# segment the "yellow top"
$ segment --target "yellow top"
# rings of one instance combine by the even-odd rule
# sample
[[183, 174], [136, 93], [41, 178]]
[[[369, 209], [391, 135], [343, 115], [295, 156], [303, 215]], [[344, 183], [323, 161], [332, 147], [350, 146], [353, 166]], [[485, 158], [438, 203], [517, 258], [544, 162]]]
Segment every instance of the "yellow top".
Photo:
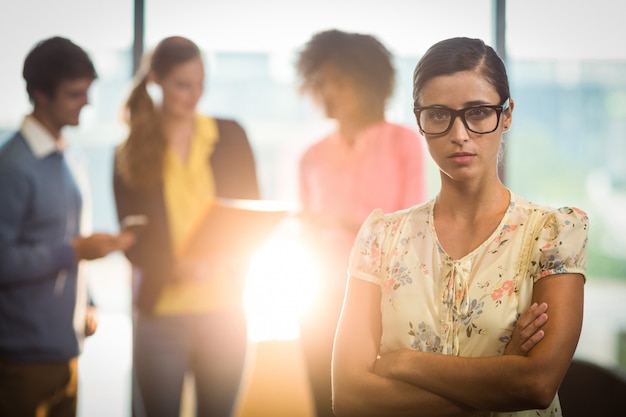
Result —
[[[170, 148], [166, 150], [164, 161], [164, 195], [175, 259], [180, 262], [184, 262], [181, 254], [183, 246], [194, 230], [195, 225], [209, 205], [215, 198], [215, 185], [212, 171], [209, 165], [209, 159], [213, 151], [215, 143], [220, 139], [216, 121], [212, 118], [197, 115], [195, 132], [193, 136], [187, 161], [183, 161]], [[236, 283], [226, 261], [215, 258], [200, 279], [181, 279], [168, 285], [164, 288], [155, 308], [155, 314], [186, 314], [201, 313], [230, 307], [239, 303], [241, 288]]]

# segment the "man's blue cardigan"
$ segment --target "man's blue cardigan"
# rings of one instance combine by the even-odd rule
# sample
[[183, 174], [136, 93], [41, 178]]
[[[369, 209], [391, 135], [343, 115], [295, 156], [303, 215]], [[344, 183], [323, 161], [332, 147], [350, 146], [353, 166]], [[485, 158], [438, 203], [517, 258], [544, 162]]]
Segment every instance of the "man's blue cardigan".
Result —
[[73, 324], [76, 297], [77, 263], [70, 243], [79, 233], [81, 206], [81, 195], [66, 163], [62, 153], [54, 152], [42, 158], [36, 158], [21, 133], [17, 132], [0, 149], [0, 361], [20, 362], [65, 361], [77, 356], [79, 352], [79, 345]]

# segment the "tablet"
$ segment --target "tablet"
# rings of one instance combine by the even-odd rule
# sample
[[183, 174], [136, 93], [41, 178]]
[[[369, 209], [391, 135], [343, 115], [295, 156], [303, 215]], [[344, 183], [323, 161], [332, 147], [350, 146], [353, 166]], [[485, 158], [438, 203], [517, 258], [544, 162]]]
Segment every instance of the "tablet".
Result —
[[296, 209], [292, 204], [284, 201], [274, 200], [217, 199], [208, 205], [190, 237], [183, 245], [182, 256], [189, 258], [201, 258], [216, 252], [230, 252], [249, 253], [257, 249], [279, 224], [283, 220]]

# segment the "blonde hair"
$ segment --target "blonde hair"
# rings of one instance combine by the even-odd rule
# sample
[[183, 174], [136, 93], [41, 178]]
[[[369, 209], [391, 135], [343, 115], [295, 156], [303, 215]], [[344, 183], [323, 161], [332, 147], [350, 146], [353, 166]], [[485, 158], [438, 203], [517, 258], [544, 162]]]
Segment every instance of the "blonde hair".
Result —
[[197, 45], [187, 38], [175, 36], [163, 39], [156, 47], [151, 54], [146, 55], [136, 76], [134, 86], [130, 93], [125, 105], [125, 118], [129, 128], [129, 134], [126, 140], [117, 150], [117, 168], [123, 180], [130, 186], [136, 188], [148, 188], [162, 182], [163, 161], [166, 145], [166, 139], [162, 130], [158, 111], [147, 89], [150, 74], [154, 74], [157, 78], [162, 78], [168, 75], [174, 67], [200, 57], [201, 53]]

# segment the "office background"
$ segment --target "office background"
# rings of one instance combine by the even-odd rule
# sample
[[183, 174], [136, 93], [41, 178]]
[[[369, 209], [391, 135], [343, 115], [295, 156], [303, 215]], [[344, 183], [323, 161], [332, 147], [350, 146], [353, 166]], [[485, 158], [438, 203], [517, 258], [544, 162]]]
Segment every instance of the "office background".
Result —
[[[626, 368], [626, 314], [622, 306], [626, 299], [626, 47], [625, 3], [615, 0], [550, 0], [499, 1], [345, 0], [176, 0], [144, 0], [143, 49], [148, 50], [164, 37], [177, 34], [191, 38], [202, 48], [207, 66], [206, 93], [199, 106], [201, 112], [238, 119], [248, 132], [257, 159], [263, 199], [297, 200], [297, 164], [301, 151], [332, 128], [307, 99], [298, 94], [293, 62], [298, 51], [314, 32], [332, 28], [374, 34], [394, 53], [397, 73], [396, 91], [388, 109], [388, 119], [415, 128], [412, 112], [412, 71], [420, 56], [434, 42], [452, 36], [480, 37], [495, 47], [498, 40], [504, 42], [513, 98], [516, 102], [514, 123], [506, 138], [506, 155], [503, 173], [507, 185], [517, 193], [533, 201], [552, 205], [575, 205], [587, 211], [591, 220], [585, 323], [576, 356], [607, 366]], [[136, 1], [130, 0], [56, 0], [5, 0], [0, 11], [0, 143], [30, 109], [21, 74], [23, 58], [37, 40], [54, 35], [67, 36], [90, 52], [100, 76], [91, 89], [91, 104], [83, 110], [80, 126], [66, 131], [74, 152], [86, 162], [89, 174], [91, 216], [94, 230], [117, 230], [111, 186], [112, 151], [124, 139], [125, 127], [121, 120], [121, 108], [132, 83]], [[130, 384], [130, 288], [128, 284], [128, 266], [122, 256], [115, 255], [89, 264], [90, 284], [101, 314], [100, 332], [87, 341], [82, 363], [80, 413], [84, 416], [127, 416]], [[261, 334], [257, 341], [297, 339], [287, 323], [283, 334], [273, 321], [273, 330]], [[431, 195], [437, 190], [439, 178], [436, 169], [429, 161], [428, 180]], [[266, 282], [269, 289], [288, 288], [292, 299], [299, 289]], [[281, 314], [271, 313], [266, 321], [289, 315], [290, 303]], [[504, 12], [503, 27], [498, 37], [498, 11]], [[256, 282], [255, 291], [264, 289]]]

